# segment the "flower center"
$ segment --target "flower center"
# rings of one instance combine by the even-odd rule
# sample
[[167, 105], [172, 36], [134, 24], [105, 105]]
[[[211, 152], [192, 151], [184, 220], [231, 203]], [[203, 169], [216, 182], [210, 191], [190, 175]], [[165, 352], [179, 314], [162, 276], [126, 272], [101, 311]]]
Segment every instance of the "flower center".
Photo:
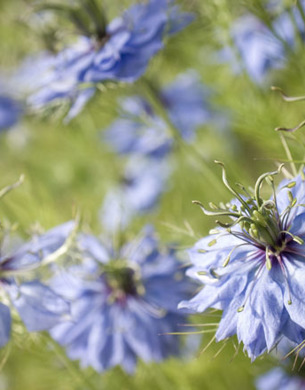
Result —
[[[242, 245], [250, 244], [265, 252], [266, 255], [265, 260], [267, 268], [271, 270], [272, 264], [276, 261], [281, 261], [280, 254], [286, 249], [289, 242], [294, 241], [301, 245], [304, 243], [300, 237], [296, 236], [289, 231], [291, 223], [291, 212], [294, 207], [298, 207], [297, 202], [289, 189], [294, 187], [296, 182], [292, 181], [281, 189], [288, 188], [288, 193], [289, 203], [285, 210], [279, 211], [273, 177], [280, 172], [282, 165], [277, 171], [265, 173], [258, 178], [252, 195], [243, 186], [239, 184], [240, 188], [244, 191], [241, 194], [232, 187], [228, 182], [224, 165], [219, 162], [215, 162], [222, 166], [223, 173], [222, 178], [225, 185], [236, 198], [233, 204], [220, 204], [219, 207], [210, 202], [211, 211], [205, 209], [201, 203], [197, 201], [193, 202], [199, 204], [205, 215], [220, 216], [224, 216], [229, 218], [231, 222], [222, 222], [216, 219], [216, 223], [223, 228], [226, 228], [227, 232], [244, 241], [244, 243], [237, 246], [230, 252], [224, 263], [224, 267], [229, 263], [231, 255], [236, 248]], [[265, 200], [260, 196], [261, 187], [264, 181], [271, 186], [273, 193], [273, 199]], [[215, 245], [215, 240], [211, 240], [210, 246]], [[239, 229], [232, 230], [234, 226], [239, 226]]]
[[119, 259], [111, 261], [107, 264], [103, 266], [103, 275], [109, 288], [110, 292], [109, 299], [117, 301], [124, 302], [128, 296], [139, 296], [144, 294], [145, 290], [143, 285], [141, 281], [141, 276], [139, 270], [135, 267], [129, 264], [124, 260]]

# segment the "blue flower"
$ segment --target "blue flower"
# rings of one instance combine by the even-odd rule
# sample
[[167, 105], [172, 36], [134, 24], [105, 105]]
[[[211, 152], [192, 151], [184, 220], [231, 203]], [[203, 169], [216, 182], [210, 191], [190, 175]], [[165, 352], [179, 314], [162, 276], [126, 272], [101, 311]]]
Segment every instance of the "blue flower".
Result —
[[73, 228], [74, 224], [71, 222], [57, 227], [40, 236], [34, 238], [29, 242], [23, 245], [12, 253], [5, 254], [1, 254], [0, 261], [0, 271], [1, 275], [0, 280], [1, 292], [0, 315], [0, 347], [3, 347], [8, 341], [10, 336], [11, 324], [10, 304], [13, 304], [17, 310], [28, 331], [37, 331], [49, 329], [63, 320], [69, 313], [69, 304], [62, 298], [45, 285], [38, 280], [27, 281], [20, 283], [20, 279], [16, 283], [16, 278], [24, 276], [26, 273], [37, 268], [43, 263], [47, 263], [58, 249], [62, 248]]
[[163, 39], [166, 34], [176, 33], [192, 21], [193, 17], [192, 15], [179, 12], [179, 8], [172, 5], [173, 1], [161, 0], [150, 0], [148, 3], [135, 5], [128, 9], [123, 16], [112, 21], [107, 28], [108, 40], [102, 48], [96, 52], [92, 62], [81, 77], [81, 80], [87, 82], [98, 82], [107, 79], [113, 79], [122, 81], [133, 82], [139, 78], [145, 71], [149, 61], [157, 52], [163, 48]]
[[305, 267], [305, 214], [303, 208], [305, 197], [305, 184], [300, 176], [293, 181], [285, 181], [281, 184], [277, 194], [265, 201], [261, 198], [260, 189], [265, 179], [273, 185], [273, 176], [279, 172], [273, 172], [262, 175], [256, 183], [254, 195], [246, 194], [242, 196], [228, 182], [223, 168], [224, 182], [228, 189], [238, 198], [226, 207], [223, 205], [210, 211], [201, 206], [204, 212], [210, 215], [232, 217], [233, 223], [219, 223], [222, 227], [216, 231], [214, 235], [201, 239], [190, 251], [190, 256], [193, 266], [187, 274], [204, 283], [205, 287], [189, 301], [182, 302], [180, 306], [200, 313], [211, 307], [222, 310], [222, 317], [216, 333], [217, 342], [237, 334], [239, 342], [243, 342], [245, 350], [252, 360], [266, 351], [270, 351], [284, 335], [293, 342], [299, 344], [304, 340], [305, 322], [305, 307], [303, 297], [305, 293], [304, 283]]
[[[77, 73], [79, 69], [86, 57], [84, 53], [89, 42], [89, 38], [81, 37], [75, 45], [62, 51], [57, 55], [47, 51], [42, 52], [34, 56], [28, 57], [14, 73], [11, 78], [11, 84], [15, 89], [21, 98], [26, 100], [27, 108], [35, 112], [44, 109], [47, 104], [59, 105], [64, 102], [71, 105], [65, 121], [69, 121], [79, 113], [87, 102], [95, 94], [95, 88], [91, 87], [76, 89], [77, 77]], [[69, 71], [66, 70], [67, 66], [69, 66]]]
[[305, 381], [302, 371], [304, 355], [303, 342], [301, 345], [297, 346], [285, 338], [283, 338], [277, 346], [273, 353], [278, 360], [280, 360], [280, 366], [271, 370], [268, 372], [258, 377], [255, 382], [256, 388], [258, 390], [268, 390], [305, 390]]
[[[149, 103], [139, 96], [132, 96], [121, 101], [122, 113], [121, 118], [115, 121], [106, 131], [104, 137], [109, 144], [119, 153], [126, 154], [138, 154], [147, 155], [151, 157], [162, 157], [170, 151], [172, 144], [172, 138], [168, 132], [167, 125], [160, 117], [155, 114]], [[189, 141], [193, 139], [196, 128], [211, 119], [211, 111], [207, 101], [207, 92], [200, 83], [197, 73], [189, 72], [179, 76], [174, 82], [162, 90], [159, 95], [159, 99], [168, 113], [170, 119], [175, 127], [180, 131], [181, 135], [184, 139]]]
[[[85, 103], [95, 93], [95, 84], [109, 80], [133, 82], [139, 78], [144, 73], [151, 58], [163, 48], [163, 40], [166, 35], [176, 33], [192, 21], [193, 16], [187, 13], [180, 13], [178, 6], [174, 6], [171, 0], [151, 0], [147, 3], [134, 5], [125, 12], [123, 16], [115, 19], [106, 27], [105, 36], [96, 38], [81, 36], [75, 44], [65, 49], [52, 59], [48, 74], [39, 87], [29, 98], [29, 103], [39, 108], [51, 102], [66, 99], [73, 101], [80, 99], [84, 104], [77, 103], [70, 114], [69, 119], [78, 114]], [[81, 94], [86, 87], [90, 88], [90, 93]]]
[[278, 367], [274, 369], [263, 375], [256, 380], [256, 389], [259, 390], [304, 390], [305, 386], [305, 379], [301, 376], [299, 376], [292, 372], [288, 374], [284, 369]]
[[161, 94], [161, 98], [172, 122], [176, 128], [180, 131], [182, 137], [188, 141], [193, 140], [195, 131], [199, 126], [208, 122], [212, 116], [211, 108], [208, 102], [209, 94], [208, 89], [201, 84], [198, 74], [195, 72], [189, 71], [189, 72], [179, 75], [174, 82], [162, 90]]
[[6, 129], [7, 129], [15, 125], [19, 120], [22, 114], [22, 107], [20, 103], [13, 99], [5, 95], [0, 95], [0, 131]]
[[270, 70], [282, 67], [287, 56], [287, 47], [294, 48], [297, 41], [296, 35], [295, 22], [299, 31], [300, 35], [304, 37], [305, 30], [302, 17], [295, 6], [292, 10], [295, 21], [293, 22], [288, 11], [282, 12], [279, 16], [272, 18], [270, 17], [271, 29], [267, 27], [264, 23], [252, 14], [244, 15], [234, 22], [231, 32], [232, 38], [241, 57], [242, 65], [238, 62], [234, 52], [228, 45], [221, 53], [221, 57], [227, 61], [230, 61], [235, 72], [240, 72], [243, 65], [249, 75], [255, 82], [260, 83], [264, 81]]
[[161, 158], [168, 154], [171, 149], [172, 143], [172, 139], [167, 129], [165, 122], [154, 114], [151, 107], [145, 100], [138, 96], [133, 96], [120, 101], [120, 104], [123, 110], [123, 114], [121, 118], [112, 123], [110, 127], [104, 132], [103, 137], [110, 146], [117, 152], [121, 154], [135, 154], [144, 155], [155, 158]]
[[[285, 50], [281, 42], [277, 40], [263, 23], [258, 19], [252, 15], [246, 15], [234, 22], [231, 34], [242, 60], [242, 64], [249, 75], [254, 81], [259, 83], [263, 82], [268, 71], [272, 68], [277, 68], [281, 66], [283, 62]], [[234, 53], [230, 47], [226, 47], [221, 53], [224, 59], [231, 62], [234, 72], [240, 72], [241, 68]]]
[[71, 322], [62, 323], [50, 331], [53, 338], [66, 348], [68, 355], [71, 359], [79, 359], [82, 367], [91, 366], [99, 372], [118, 365], [129, 373], [133, 373], [138, 358], [146, 361], [159, 361], [179, 352], [179, 341], [177, 336], [167, 334], [178, 331], [178, 324], [187, 322], [185, 315], [176, 309], [180, 298], [189, 294], [190, 284], [181, 276], [181, 266], [172, 251], [161, 250], [152, 228], [148, 228], [135, 240], [116, 251], [91, 235], [79, 235], [78, 245], [83, 261], [81, 265], [73, 265], [54, 279], [53, 288], [71, 300], [72, 316]]
[[107, 193], [102, 207], [100, 215], [103, 226], [112, 231], [116, 231], [127, 226], [135, 215], [144, 214], [154, 209], [162, 193], [166, 191], [167, 187], [167, 182], [171, 169], [168, 160], [152, 160], [140, 158], [133, 158], [128, 162], [120, 184]]

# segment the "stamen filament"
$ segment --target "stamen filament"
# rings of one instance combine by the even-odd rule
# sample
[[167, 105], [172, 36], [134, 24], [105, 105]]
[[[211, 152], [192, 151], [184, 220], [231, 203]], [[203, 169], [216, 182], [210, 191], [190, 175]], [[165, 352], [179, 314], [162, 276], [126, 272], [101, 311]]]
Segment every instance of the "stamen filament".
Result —
[[243, 311], [248, 300], [251, 294], [254, 287], [255, 287], [255, 283], [259, 277], [261, 272], [263, 268], [263, 264], [261, 265], [260, 265], [256, 272], [256, 274], [251, 282], [251, 286], [248, 288], [244, 302], [237, 310], [238, 314], [239, 313]]
[[266, 267], [268, 270], [269, 271], [271, 270], [272, 266], [271, 260], [269, 254], [269, 249], [270, 248], [266, 247]]

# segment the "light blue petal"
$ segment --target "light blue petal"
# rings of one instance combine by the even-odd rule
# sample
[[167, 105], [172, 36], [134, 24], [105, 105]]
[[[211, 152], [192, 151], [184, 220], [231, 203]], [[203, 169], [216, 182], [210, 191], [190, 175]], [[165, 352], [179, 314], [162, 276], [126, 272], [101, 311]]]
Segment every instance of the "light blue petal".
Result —
[[[284, 303], [285, 307], [291, 318], [294, 322], [303, 328], [305, 328], [305, 307], [303, 298], [305, 295], [304, 270], [303, 268], [297, 268], [292, 264], [288, 260], [285, 264], [287, 269], [289, 289], [287, 287], [285, 288]], [[288, 303], [291, 301], [291, 304]]]
[[5, 305], [1, 303], [0, 304], [0, 348], [1, 348], [5, 345], [6, 345], [9, 340], [10, 336], [11, 324], [11, 316], [9, 308]]
[[16, 252], [9, 256], [3, 257], [0, 266], [3, 271], [8, 270], [19, 270], [34, 266], [36, 263], [38, 266], [42, 259], [53, 253], [63, 245], [75, 227], [75, 221], [70, 221], [52, 229], [40, 236], [35, 237], [29, 242], [21, 246]]
[[23, 283], [19, 288], [19, 296], [13, 300], [13, 303], [26, 326], [29, 331], [39, 331], [49, 329], [62, 321], [68, 317], [70, 308], [68, 303], [49, 288], [38, 281]]

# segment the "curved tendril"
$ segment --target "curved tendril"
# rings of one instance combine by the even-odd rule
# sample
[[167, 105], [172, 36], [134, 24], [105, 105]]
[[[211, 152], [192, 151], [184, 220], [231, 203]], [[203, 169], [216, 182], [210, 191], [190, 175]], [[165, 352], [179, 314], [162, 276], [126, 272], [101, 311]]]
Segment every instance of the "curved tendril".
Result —
[[277, 208], [276, 204], [276, 200], [275, 202], [271, 200], [266, 200], [268, 201], [263, 201], [263, 202], [258, 211], [261, 212], [265, 209], [269, 210], [271, 209], [275, 209]]
[[304, 126], [305, 124], [305, 120], [304, 120], [301, 122], [296, 126], [292, 128], [281, 127], [277, 127], [276, 126], [275, 131], [277, 131], [294, 132], [298, 130]]
[[218, 220], [216, 220], [215, 223], [219, 226], [223, 228], [229, 228], [233, 227], [236, 223], [236, 221], [232, 223], [225, 223]]
[[278, 91], [280, 94], [283, 100], [287, 102], [294, 102], [301, 101], [305, 100], [305, 96], [292, 97], [287, 95], [280, 87], [275, 86], [271, 86], [271, 90], [274, 91]]
[[297, 236], [286, 230], [282, 230], [281, 232], [280, 230], [280, 233], [284, 233], [290, 236], [291, 238], [292, 236], [293, 241], [297, 242], [299, 245], [303, 245], [304, 244], [304, 240], [302, 239], [298, 236]]
[[269, 172], [262, 174], [257, 180], [255, 186], [254, 193], [255, 191], [255, 196], [257, 203], [258, 206], [260, 207], [262, 204], [259, 194], [261, 185], [266, 178], [270, 176], [274, 176], [280, 173], [284, 164], [281, 164], [277, 170], [278, 171]]
[[241, 217], [240, 216], [240, 214], [228, 211], [210, 211], [204, 208], [203, 204], [199, 201], [195, 200], [191, 203], [198, 205], [201, 209], [205, 215], [210, 216], [231, 216], [237, 218]]
[[248, 211], [249, 212], [251, 211], [248, 205], [240, 195], [239, 193], [232, 188], [227, 179], [226, 171], [225, 167], [223, 163], [217, 160], [214, 161], [214, 162], [222, 167], [222, 179], [224, 184], [231, 193], [238, 198], [238, 199], [244, 206]]
[[242, 189], [249, 199], [251, 199], [251, 196], [247, 189], [246, 190], [245, 186], [240, 183], [236, 182], [235, 185]]
[[252, 223], [252, 221], [249, 217], [243, 216], [241, 216], [233, 222], [231, 223], [224, 223], [218, 220], [215, 221], [218, 225], [224, 228], [230, 228], [238, 224], [243, 221], [245, 221], [251, 223]]

